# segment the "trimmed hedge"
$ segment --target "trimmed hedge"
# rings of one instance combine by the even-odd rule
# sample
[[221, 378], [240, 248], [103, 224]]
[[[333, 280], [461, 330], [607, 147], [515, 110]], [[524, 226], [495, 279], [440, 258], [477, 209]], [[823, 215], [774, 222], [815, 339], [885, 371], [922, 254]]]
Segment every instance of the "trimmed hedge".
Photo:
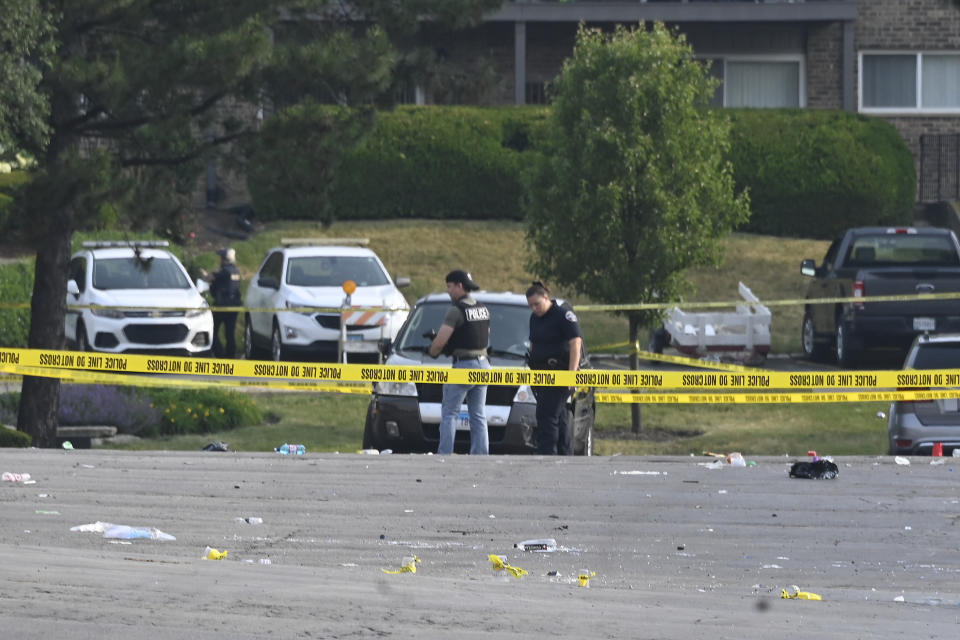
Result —
[[847, 228], [856, 226], [908, 224], [912, 223], [916, 189], [916, 176], [913, 157], [898, 131], [891, 124], [879, 119], [845, 112], [813, 110], [731, 110], [732, 128], [731, 157], [738, 189], [749, 188], [753, 215], [743, 230], [772, 235], [821, 238], [833, 238]]
[[[34, 262], [33, 259], [9, 264], [0, 265], [0, 301], [7, 303], [29, 303], [32, 295], [34, 272]], [[30, 310], [28, 306], [24, 308], [0, 308], [0, 347], [26, 347], [28, 338], [30, 321]]]
[[[402, 107], [378, 114], [374, 128], [338, 160], [331, 187], [323, 196], [288, 183], [284, 188], [252, 189], [255, 208], [262, 217], [305, 217], [328, 222], [332, 220], [410, 218], [486, 219], [522, 219], [523, 171], [549, 123], [549, 107]], [[752, 217], [743, 230], [774, 235], [827, 238], [850, 226], [910, 223], [917, 182], [912, 155], [894, 126], [879, 119], [841, 111], [756, 109], [723, 111], [732, 119], [731, 153], [738, 189], [750, 189]], [[273, 145], [280, 145], [282, 136], [298, 135], [305, 141], [312, 126], [328, 126], [329, 120], [318, 120], [316, 111], [286, 112]], [[277, 159], [275, 152], [251, 158], [251, 175], [275, 176]], [[324, 201], [304, 206], [311, 198]], [[291, 206], [276, 206], [285, 199]]]
[[26, 433], [16, 430], [0, 426], [0, 448], [4, 447], [17, 448], [29, 448], [32, 444], [32, 438]]

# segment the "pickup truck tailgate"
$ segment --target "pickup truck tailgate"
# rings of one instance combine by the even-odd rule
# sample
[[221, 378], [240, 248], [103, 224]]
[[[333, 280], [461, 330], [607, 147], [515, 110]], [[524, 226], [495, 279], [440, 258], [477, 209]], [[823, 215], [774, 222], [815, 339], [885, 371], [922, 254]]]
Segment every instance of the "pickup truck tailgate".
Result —
[[[860, 270], [855, 279], [863, 283], [863, 292], [866, 297], [877, 296], [951, 293], [960, 292], [960, 268], [941, 268], [935, 269], [920, 268]], [[941, 300], [914, 300], [899, 302], [868, 302], [857, 312], [857, 316], [887, 316], [891, 315], [914, 316], [932, 316], [960, 315], [960, 298]]]

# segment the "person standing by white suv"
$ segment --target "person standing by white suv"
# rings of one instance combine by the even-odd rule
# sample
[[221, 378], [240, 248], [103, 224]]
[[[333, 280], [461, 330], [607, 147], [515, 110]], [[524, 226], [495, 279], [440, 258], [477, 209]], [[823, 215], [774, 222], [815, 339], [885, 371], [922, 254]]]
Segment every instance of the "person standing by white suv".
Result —
[[[221, 260], [221, 268], [211, 276], [203, 271], [202, 276], [211, 281], [210, 292], [214, 299], [215, 307], [235, 307], [241, 304], [241, 297], [240, 286], [241, 276], [236, 264], [236, 254], [234, 248], [224, 248], [217, 252]], [[213, 355], [217, 357], [236, 358], [236, 343], [235, 336], [238, 311], [225, 311], [217, 309], [213, 313]], [[220, 342], [220, 326], [224, 327], [225, 337], [225, 343]]]

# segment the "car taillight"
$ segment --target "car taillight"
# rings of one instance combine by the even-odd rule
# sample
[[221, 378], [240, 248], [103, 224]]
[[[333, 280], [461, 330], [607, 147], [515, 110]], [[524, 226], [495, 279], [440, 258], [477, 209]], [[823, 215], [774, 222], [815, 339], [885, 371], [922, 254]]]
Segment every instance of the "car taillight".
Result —
[[[853, 298], [861, 298], [865, 297], [865, 286], [863, 281], [858, 280], [853, 283]], [[863, 309], [865, 305], [861, 302], [857, 303], [855, 301], [854, 306], [859, 309]]]
[[905, 449], [909, 448], [912, 444], [912, 440], [900, 439], [896, 439], [895, 442], [897, 449]]

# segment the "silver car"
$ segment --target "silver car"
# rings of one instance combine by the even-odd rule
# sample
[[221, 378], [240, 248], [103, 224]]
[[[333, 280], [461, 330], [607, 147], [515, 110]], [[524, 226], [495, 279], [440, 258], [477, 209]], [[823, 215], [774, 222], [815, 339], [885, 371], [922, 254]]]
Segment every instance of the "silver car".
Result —
[[[944, 455], [951, 455], [952, 450], [960, 446], [960, 390], [955, 398], [924, 401], [899, 401], [891, 404], [888, 420], [889, 454], [930, 455], [935, 443], [941, 443]], [[960, 367], [960, 334], [921, 335], [914, 340], [905, 360], [904, 369], [911, 370], [951, 369]], [[925, 389], [933, 387], [926, 379], [919, 378], [916, 383], [901, 389]]]

